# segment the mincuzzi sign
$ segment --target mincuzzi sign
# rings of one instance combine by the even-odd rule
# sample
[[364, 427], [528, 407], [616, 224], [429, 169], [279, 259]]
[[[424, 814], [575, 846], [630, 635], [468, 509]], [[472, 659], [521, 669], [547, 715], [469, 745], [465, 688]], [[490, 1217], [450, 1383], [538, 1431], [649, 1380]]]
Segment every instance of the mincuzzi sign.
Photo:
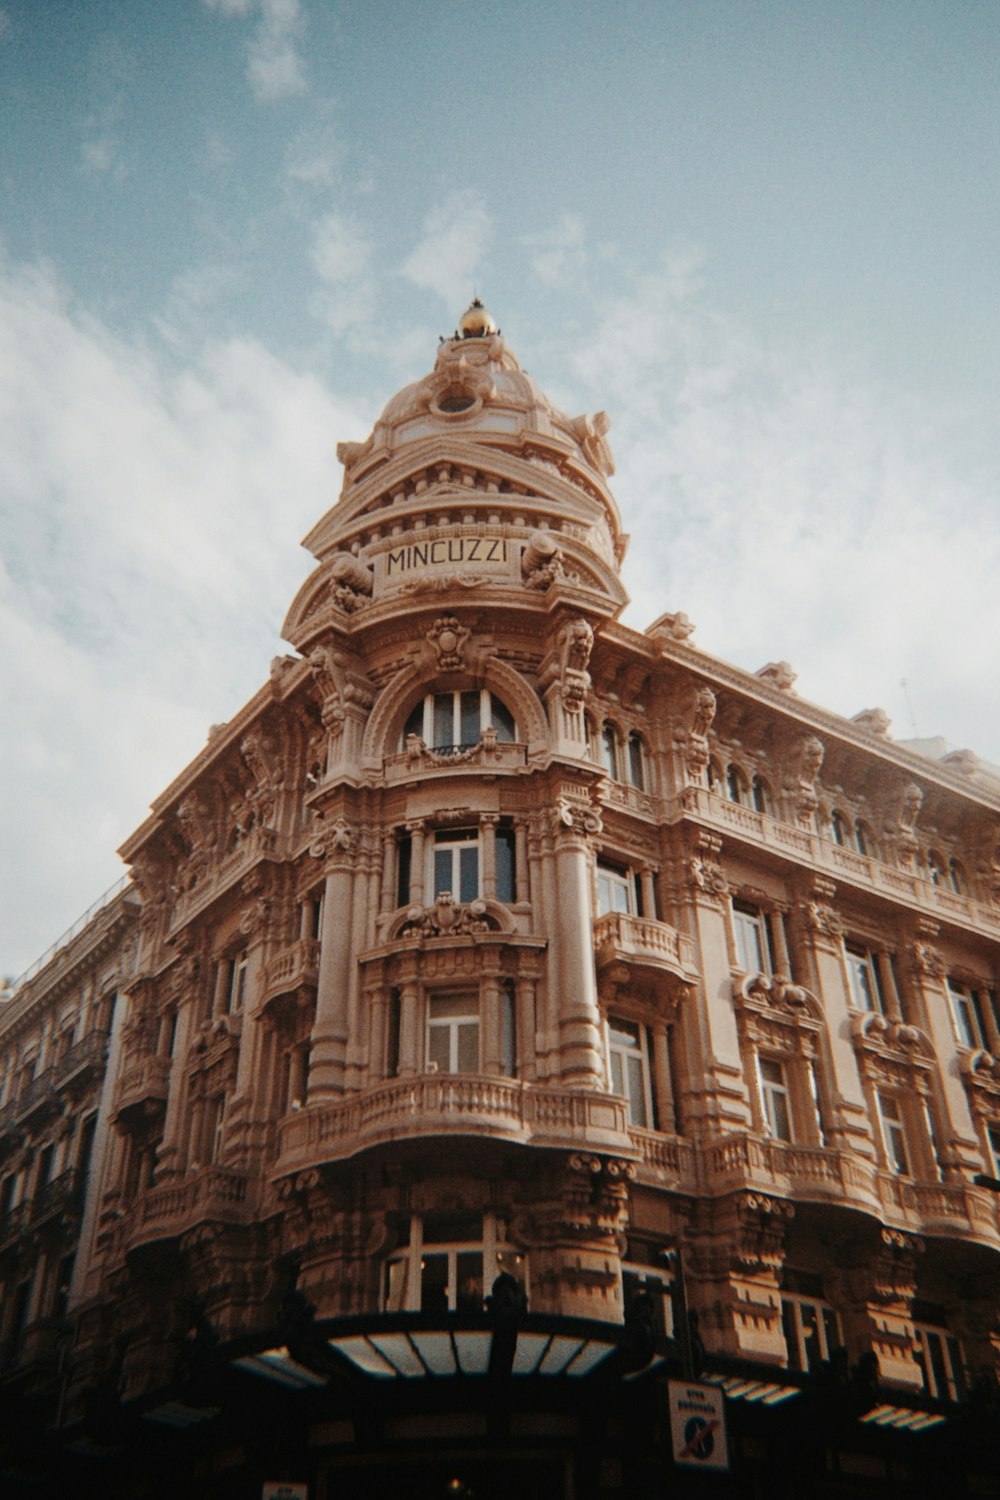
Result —
[[424, 541], [408, 541], [383, 553], [381, 559], [387, 579], [431, 567], [507, 567], [507, 538], [462, 535], [462, 537], [438, 537]]

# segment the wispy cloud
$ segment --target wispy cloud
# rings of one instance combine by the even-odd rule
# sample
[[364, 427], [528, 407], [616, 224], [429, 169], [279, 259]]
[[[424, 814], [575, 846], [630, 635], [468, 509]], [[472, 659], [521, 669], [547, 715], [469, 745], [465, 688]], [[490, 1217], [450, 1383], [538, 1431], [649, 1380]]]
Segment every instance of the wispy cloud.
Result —
[[247, 339], [204, 344], [196, 361], [180, 366], [114, 337], [102, 324], [75, 311], [51, 273], [0, 266], [0, 412], [6, 437], [0, 451], [0, 516], [6, 572], [0, 572], [0, 692], [18, 728], [2, 738], [0, 783], [8, 795], [2, 965], [24, 966], [115, 876], [114, 846], [143, 817], [147, 804], [199, 748], [209, 724], [230, 715], [265, 679], [284, 611], [309, 565], [296, 540], [327, 510], [340, 477], [333, 448], [338, 437], [364, 436], [367, 417]]
[[310, 257], [323, 285], [312, 299], [313, 312], [336, 334], [363, 329], [372, 316], [376, 295], [375, 279], [371, 273], [374, 247], [358, 220], [353, 215], [330, 213], [322, 217], [315, 225]]
[[256, 97], [263, 102], [271, 102], [304, 93], [307, 87], [303, 63], [297, 44], [304, 31], [304, 22], [300, 0], [203, 0], [206, 7], [228, 18], [256, 18], [257, 24], [247, 44], [247, 78]]
[[998, 757], [995, 705], [982, 697], [1000, 630], [1000, 599], [994, 586], [1000, 555], [994, 500], [1000, 474], [956, 467], [954, 433], [946, 433], [939, 413], [834, 358], [750, 333], [715, 307], [702, 287], [698, 254], [683, 251], [604, 308], [597, 326], [571, 353], [573, 369], [593, 400], [613, 414], [612, 440], [619, 466], [614, 486], [634, 545], [625, 571], [634, 600], [630, 616], [641, 628], [665, 608], [684, 609], [698, 624], [697, 643], [752, 670], [772, 659], [791, 658], [803, 695], [849, 714], [878, 702], [894, 716], [900, 738], [910, 733], [898, 682], [909, 679], [923, 733], [942, 732]]
[[584, 222], [577, 214], [566, 213], [554, 228], [525, 238], [524, 242], [532, 254], [532, 269], [536, 277], [546, 285], [564, 288], [570, 286], [581, 287], [586, 275], [588, 260]]
[[433, 291], [444, 300], [451, 312], [464, 306], [476, 288], [476, 278], [492, 237], [492, 220], [480, 195], [472, 191], [460, 191], [451, 194], [425, 217], [423, 236], [402, 265], [401, 274], [414, 285]]

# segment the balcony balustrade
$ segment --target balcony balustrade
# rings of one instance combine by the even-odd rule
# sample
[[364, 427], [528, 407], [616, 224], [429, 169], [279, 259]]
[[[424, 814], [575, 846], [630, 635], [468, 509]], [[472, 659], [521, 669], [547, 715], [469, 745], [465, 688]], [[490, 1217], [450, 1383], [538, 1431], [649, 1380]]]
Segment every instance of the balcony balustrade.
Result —
[[232, 884], [260, 859], [280, 853], [278, 836], [273, 829], [262, 827], [253, 830], [236, 848], [210, 862], [201, 870], [197, 882], [178, 896], [171, 912], [170, 925], [172, 932], [206, 906]]
[[599, 968], [611, 963], [623, 962], [655, 970], [667, 970], [683, 978], [695, 979], [693, 941], [664, 922], [611, 911], [598, 919], [594, 925], [594, 944]]
[[78, 1171], [72, 1168], [41, 1187], [36, 1193], [29, 1206], [28, 1222], [31, 1230], [37, 1230], [66, 1214], [78, 1214], [81, 1208], [85, 1180]]
[[314, 939], [301, 939], [273, 958], [267, 964], [264, 983], [264, 1001], [269, 1000], [280, 994], [289, 992], [303, 985], [315, 985], [318, 981], [320, 942]]
[[398, 1079], [344, 1098], [307, 1107], [282, 1122], [279, 1173], [322, 1161], [343, 1159], [381, 1143], [420, 1136], [476, 1135], [537, 1145], [552, 1145], [577, 1149], [603, 1147], [633, 1158], [638, 1153], [629, 1136], [625, 1100], [599, 1091], [587, 1091], [480, 1076], [432, 1074]]
[[421, 746], [413, 751], [406, 750], [383, 758], [383, 775], [387, 784], [397, 784], [463, 773], [501, 773], [514, 774], [526, 770], [528, 762], [527, 744], [516, 742], [483, 741], [471, 746], [451, 746], [434, 749]]
[[938, 912], [944, 920], [952, 919], [994, 938], [1000, 937], [1000, 908], [936, 885], [913, 870], [902, 868], [844, 847], [810, 829], [800, 828], [733, 802], [700, 786], [688, 786], [666, 806], [669, 821], [678, 821], [686, 815], [694, 815], [699, 821], [785, 856], [790, 855], [833, 878], [887, 895], [922, 911]]
[[184, 1177], [151, 1188], [142, 1194], [129, 1217], [124, 1236], [125, 1249], [130, 1250], [155, 1242], [178, 1237], [205, 1220], [235, 1224], [246, 1223], [253, 1210], [247, 1174], [215, 1165], [191, 1169]]
[[154, 1055], [143, 1057], [129, 1066], [125, 1072], [118, 1087], [115, 1112], [116, 1121], [126, 1123], [129, 1119], [146, 1115], [165, 1106], [168, 1097], [171, 1062], [169, 1058]]

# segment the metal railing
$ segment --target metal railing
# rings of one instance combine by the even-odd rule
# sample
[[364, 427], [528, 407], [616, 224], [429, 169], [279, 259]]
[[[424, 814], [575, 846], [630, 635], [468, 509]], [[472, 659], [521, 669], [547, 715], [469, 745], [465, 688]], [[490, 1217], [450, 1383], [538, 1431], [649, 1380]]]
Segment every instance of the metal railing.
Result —
[[97, 914], [112, 903], [116, 897], [132, 883], [130, 874], [127, 872], [92, 903], [90, 907], [67, 928], [50, 946], [47, 950], [13, 981], [8, 990], [7, 999], [15, 998], [19, 988], [33, 977], [80, 933]]

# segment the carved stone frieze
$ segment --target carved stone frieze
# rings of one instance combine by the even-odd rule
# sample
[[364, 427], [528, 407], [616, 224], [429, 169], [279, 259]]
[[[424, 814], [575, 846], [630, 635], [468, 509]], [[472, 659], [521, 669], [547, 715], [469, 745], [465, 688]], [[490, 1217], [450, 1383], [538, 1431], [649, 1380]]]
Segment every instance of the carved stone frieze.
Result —
[[481, 900], [462, 905], [456, 903], [451, 892], [438, 893], [435, 903], [429, 907], [414, 906], [408, 911], [406, 921], [400, 932], [400, 937], [432, 937], [483, 933], [493, 930], [488, 914], [486, 903]]
[[547, 590], [564, 572], [563, 553], [554, 536], [548, 531], [537, 531], [532, 533], [522, 553], [521, 564], [522, 579], [526, 587], [540, 591]]

